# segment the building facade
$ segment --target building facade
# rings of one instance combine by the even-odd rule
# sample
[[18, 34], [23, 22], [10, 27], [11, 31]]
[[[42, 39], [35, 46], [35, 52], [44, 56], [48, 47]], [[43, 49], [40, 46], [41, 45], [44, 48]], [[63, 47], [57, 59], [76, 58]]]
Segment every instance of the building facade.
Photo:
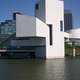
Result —
[[16, 37], [26, 38], [26, 40], [23, 40], [23, 44], [22, 42], [21, 44], [22, 40], [18, 40], [17, 42], [13, 40], [12, 43], [12, 45], [16, 44], [16, 46], [25, 46], [29, 48], [33, 47], [34, 53], [36, 58], [44, 58], [48, 59], [55, 58], [64, 58], [64, 1], [62, 0], [37, 0], [35, 6], [35, 16], [31, 17], [32, 16], [16, 15]]
[[[62, 58], [64, 58], [65, 54], [65, 42], [72, 44], [78, 45], [80, 46], [80, 37], [79, 32], [80, 34], [80, 29], [72, 29], [72, 13], [69, 11], [65, 11], [64, 13], [64, 1], [62, 0], [36, 0], [35, 7], [35, 16], [27, 16], [20, 14], [22, 13], [16, 12], [18, 13], [13, 13], [13, 19], [11, 20], [6, 20], [6, 21], [1, 23], [0, 26], [0, 34], [3, 35], [7, 35], [11, 36], [7, 38], [3, 41], [3, 39], [2, 38], [2, 43], [4, 43], [4, 41], [9, 40], [9, 42], [5, 45], [9, 46], [9, 49], [11, 49], [15, 52], [13, 54], [9, 54], [7, 55], [14, 56], [14, 55], [20, 57], [24, 56], [23, 57], [23, 58], [26, 57], [42, 58], [45, 59]], [[75, 55], [75, 48], [73, 48], [73, 55]], [[1, 40], [1, 35], [0, 37], [0, 42]], [[13, 34], [15, 34], [15, 38], [14, 36]], [[71, 46], [74, 47], [73, 45]], [[66, 31], [68, 32], [65, 32]]]
[[[4, 49], [3, 48], [6, 48], [6, 49], [9, 48], [11, 39], [12, 40], [13, 37], [16, 37], [16, 21], [14, 20], [14, 18], [12, 20], [6, 20], [3, 22], [0, 23], [0, 48]], [[14, 15], [13, 16], [14, 17]], [[14, 14], [14, 13], [13, 13]]]
[[6, 20], [5, 22], [1, 22], [0, 27], [0, 35], [13, 35], [11, 34], [16, 33], [16, 24], [14, 20]]
[[67, 31], [73, 28], [73, 19], [72, 12], [69, 10], [65, 10], [64, 13], [64, 31]]

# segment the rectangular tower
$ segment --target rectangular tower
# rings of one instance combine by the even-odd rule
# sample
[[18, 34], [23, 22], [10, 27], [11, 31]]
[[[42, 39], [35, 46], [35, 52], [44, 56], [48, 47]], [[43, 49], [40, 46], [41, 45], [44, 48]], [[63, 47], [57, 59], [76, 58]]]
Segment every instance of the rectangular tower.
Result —
[[49, 36], [46, 40], [46, 57], [49, 58], [63, 58], [64, 56], [64, 1], [62, 0], [37, 0], [35, 7], [35, 14], [36, 12], [35, 16], [41, 20], [46, 24], [48, 25], [49, 29], [49, 34], [48, 32]]

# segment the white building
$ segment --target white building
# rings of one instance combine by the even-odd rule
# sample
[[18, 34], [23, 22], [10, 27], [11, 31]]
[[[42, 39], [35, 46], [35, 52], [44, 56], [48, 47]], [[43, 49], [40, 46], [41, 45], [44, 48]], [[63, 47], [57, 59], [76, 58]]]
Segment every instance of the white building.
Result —
[[29, 16], [19, 15], [17, 13], [16, 18], [16, 37], [26, 38], [26, 40], [23, 39], [23, 40], [12, 41], [12, 44], [18, 46], [23, 46], [23, 45], [30, 48], [31, 47], [34, 51], [36, 59], [37, 58], [44, 58], [48, 59], [55, 58], [64, 58], [65, 53], [64, 52], [64, 1], [62, 0], [37, 0], [35, 6], [35, 16], [31, 17], [33, 16]]
[[62, 0], [37, 0], [36, 4], [35, 5], [35, 17], [30, 16], [18, 15], [17, 14], [16, 21], [16, 37], [24, 37], [29, 39], [25, 40], [20, 40], [22, 41], [18, 40], [17, 42], [14, 41], [11, 43], [16, 44], [16, 46], [20, 46], [24, 45], [28, 47], [30, 47], [34, 46], [35, 56], [38, 58], [47, 58], [45, 59], [54, 58], [64, 58], [64, 24], [63, 26], [64, 22], [64, 1]]
[[[64, 42], [67, 42], [73, 46], [73, 43], [78, 46], [80, 46], [80, 37], [79, 32], [80, 34], [80, 29], [73, 29], [69, 30], [66, 32], [64, 32], [64, 1], [62, 0], [37, 0], [35, 6], [35, 16], [31, 17], [33, 16], [27, 16], [16, 14], [16, 37], [20, 38], [18, 39], [20, 40], [12, 40], [10, 45], [19, 47], [23, 46], [23, 47], [25, 46], [27, 50], [31, 54], [30, 52], [34, 52], [35, 57], [38, 58], [44, 58], [48, 59], [57, 58], [64, 58], [65, 52], [65, 46]], [[75, 46], [73, 49], [73, 56], [75, 56]]]

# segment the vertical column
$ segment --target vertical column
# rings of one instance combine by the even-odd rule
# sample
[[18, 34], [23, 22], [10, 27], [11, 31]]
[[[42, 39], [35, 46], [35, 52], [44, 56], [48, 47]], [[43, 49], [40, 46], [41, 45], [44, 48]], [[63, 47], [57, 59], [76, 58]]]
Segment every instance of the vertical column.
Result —
[[72, 42], [73, 51], [72, 55], [73, 53], [73, 56], [76, 56], [76, 53], [75, 42]]
[[74, 46], [73, 49], [73, 56], [76, 56], [76, 50]]

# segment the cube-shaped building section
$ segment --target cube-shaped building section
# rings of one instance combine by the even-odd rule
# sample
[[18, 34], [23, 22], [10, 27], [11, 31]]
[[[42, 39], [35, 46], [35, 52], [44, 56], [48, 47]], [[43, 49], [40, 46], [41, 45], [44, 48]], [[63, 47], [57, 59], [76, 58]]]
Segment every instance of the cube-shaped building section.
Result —
[[[48, 31], [48, 25], [47, 25], [44, 23], [39, 19], [35, 17], [28, 16], [20, 15], [15, 16], [17, 17], [16, 20], [16, 36], [19, 37], [46, 37], [46, 35]], [[47, 27], [46, 28], [46, 26], [47, 26]]]

